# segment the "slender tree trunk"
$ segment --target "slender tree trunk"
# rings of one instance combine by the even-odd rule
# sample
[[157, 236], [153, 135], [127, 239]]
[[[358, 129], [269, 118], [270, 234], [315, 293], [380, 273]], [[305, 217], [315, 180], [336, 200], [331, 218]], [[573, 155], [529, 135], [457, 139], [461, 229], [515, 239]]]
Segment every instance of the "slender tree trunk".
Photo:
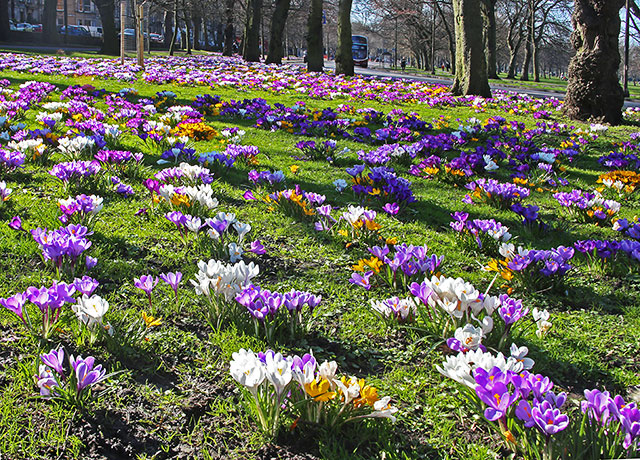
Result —
[[169, 11], [170, 10], [165, 10], [164, 15], [164, 45], [167, 49], [171, 47], [172, 37], [173, 36], [172, 32], [173, 16], [173, 12]]
[[617, 124], [622, 121], [622, 109], [624, 102], [624, 94], [618, 80], [618, 73], [620, 62], [618, 39], [620, 31], [620, 22], [619, 12], [625, 0], [575, 0], [572, 18], [574, 29], [571, 40], [576, 53], [570, 62], [568, 72], [568, 83], [564, 109], [566, 115], [573, 119], [584, 120], [592, 119]]
[[269, 47], [268, 54], [266, 61], [267, 64], [273, 63], [281, 65], [284, 54], [283, 45], [283, 35], [290, 7], [290, 0], [276, 0], [275, 6], [271, 21]]
[[351, 11], [352, 4], [352, 0], [339, 0], [338, 23], [338, 39], [337, 50], [335, 60], [335, 70], [336, 74], [341, 74], [349, 76], [354, 76], [354, 66], [352, 54]]
[[183, 3], [183, 11], [185, 11], [185, 15], [186, 39], [186, 50], [187, 48], [186, 54], [191, 56], [192, 52], [192, 48], [191, 27], [191, 20], [190, 16], [186, 10], [186, 6], [184, 1]]
[[235, 0], [226, 0], [225, 5], [225, 16], [226, 22], [224, 32], [224, 39], [223, 56], [232, 56], [233, 52], [233, 46], [235, 41], [234, 24], [234, 8]]
[[[56, 27], [56, 20], [57, 0], [44, 0], [43, 21], [43, 27], [42, 38], [45, 43], [58, 43], [59, 39]], [[9, 28], [7, 25], [7, 32]]]
[[522, 73], [520, 79], [522, 81], [529, 81], [529, 67], [531, 59], [531, 46], [530, 39], [527, 37], [525, 51], [525, 55], [522, 68]]
[[9, 0], [0, 0], [0, 41], [7, 41], [9, 38], [10, 25], [9, 20]]
[[247, 12], [248, 18], [246, 26], [244, 45], [243, 53], [243, 57], [246, 61], [253, 62], [260, 62], [260, 50], [259, 46], [260, 40], [260, 22], [262, 11], [262, 0], [250, 0]]
[[481, 0], [453, 0], [456, 42], [456, 72], [452, 91], [453, 95], [475, 95], [487, 97], [491, 97], [491, 91], [488, 82], [487, 66], [484, 48], [484, 23], [481, 12]]
[[174, 2], [174, 10], [173, 15], [174, 23], [173, 32], [170, 45], [169, 51], [169, 55], [173, 56], [174, 55], [177, 39], [179, 29], [178, 6], [178, 1], [176, 0]]
[[454, 32], [447, 22], [446, 18], [442, 9], [439, 1], [435, 1], [436, 8], [442, 20], [443, 25], [448, 39], [449, 55], [452, 74], [455, 74], [455, 61], [456, 45]]
[[323, 54], [323, 27], [322, 20], [323, 0], [311, 0], [311, 7], [307, 24], [307, 67], [308, 71], [322, 72], [324, 61]]
[[489, 78], [495, 79], [499, 79], [497, 73], [496, 50], [496, 25], [495, 10], [496, 0], [483, 0], [482, 4], [486, 21], [485, 26], [486, 55], [487, 65], [487, 73]]

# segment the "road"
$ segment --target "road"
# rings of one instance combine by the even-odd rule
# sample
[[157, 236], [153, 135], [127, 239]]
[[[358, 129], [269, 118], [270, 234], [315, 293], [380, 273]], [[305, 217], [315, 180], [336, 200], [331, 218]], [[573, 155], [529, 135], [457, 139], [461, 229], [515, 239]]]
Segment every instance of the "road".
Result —
[[[355, 67], [355, 71], [356, 75], [398, 78], [417, 81], [422, 81], [435, 84], [440, 84], [450, 86], [453, 80], [435, 76], [419, 75], [397, 71], [393, 71], [376, 67], [368, 68]], [[558, 91], [551, 91], [518, 87], [512, 87], [505, 85], [495, 84], [491, 83], [490, 86], [492, 90], [512, 91], [529, 95], [538, 98], [544, 98], [553, 97], [563, 100], [566, 93]], [[640, 101], [625, 100], [624, 107], [640, 107]], [[324, 68], [327, 70], [335, 70], [335, 61], [325, 61]]]

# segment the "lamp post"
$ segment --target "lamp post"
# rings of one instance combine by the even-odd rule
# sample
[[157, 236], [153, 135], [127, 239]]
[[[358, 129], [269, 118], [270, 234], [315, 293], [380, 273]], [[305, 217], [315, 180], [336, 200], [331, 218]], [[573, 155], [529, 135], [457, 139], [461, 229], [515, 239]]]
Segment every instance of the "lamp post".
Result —
[[395, 19], [395, 36], [394, 57], [394, 68], [397, 69], [398, 48], [398, 16], [396, 16]]

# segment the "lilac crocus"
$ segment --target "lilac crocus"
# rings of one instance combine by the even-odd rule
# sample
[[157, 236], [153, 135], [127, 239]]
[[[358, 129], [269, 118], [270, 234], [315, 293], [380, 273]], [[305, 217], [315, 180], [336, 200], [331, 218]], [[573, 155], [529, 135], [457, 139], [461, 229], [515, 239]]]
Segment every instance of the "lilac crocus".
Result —
[[11, 229], [18, 231], [25, 231], [23, 227], [22, 226], [22, 222], [20, 217], [18, 216], [14, 216], [8, 224]]
[[367, 291], [371, 289], [370, 279], [373, 274], [373, 271], [369, 271], [361, 275], [355, 271], [349, 280], [350, 283], [364, 287]]
[[254, 240], [250, 245], [250, 249], [246, 252], [251, 252], [257, 255], [265, 254], [267, 252], [266, 251], [260, 240]]
[[134, 283], [135, 287], [140, 289], [149, 295], [150, 295], [153, 290], [159, 281], [159, 279], [152, 276], [154, 275], [144, 275], [139, 278], [134, 278]]
[[76, 290], [90, 297], [98, 286], [99, 286], [99, 282], [93, 278], [87, 276], [83, 276], [83, 278], [75, 278], [73, 285]]

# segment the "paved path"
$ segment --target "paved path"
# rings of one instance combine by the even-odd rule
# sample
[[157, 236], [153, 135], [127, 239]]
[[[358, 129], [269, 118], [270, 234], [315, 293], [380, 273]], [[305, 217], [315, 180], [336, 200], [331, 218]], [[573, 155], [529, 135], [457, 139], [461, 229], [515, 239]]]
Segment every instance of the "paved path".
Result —
[[[398, 71], [393, 71], [376, 67], [368, 68], [355, 67], [355, 74], [366, 76], [389, 77], [420, 81], [450, 86], [453, 80], [437, 76], [420, 75]], [[566, 93], [558, 91], [553, 91], [516, 87], [511, 87], [507, 85], [495, 84], [493, 82], [490, 86], [492, 90], [497, 90], [512, 91], [529, 95], [539, 98], [544, 98], [553, 97], [563, 100]], [[624, 107], [640, 107], [640, 101], [625, 100]], [[335, 61], [325, 61], [324, 69], [331, 70], [335, 69]]]

